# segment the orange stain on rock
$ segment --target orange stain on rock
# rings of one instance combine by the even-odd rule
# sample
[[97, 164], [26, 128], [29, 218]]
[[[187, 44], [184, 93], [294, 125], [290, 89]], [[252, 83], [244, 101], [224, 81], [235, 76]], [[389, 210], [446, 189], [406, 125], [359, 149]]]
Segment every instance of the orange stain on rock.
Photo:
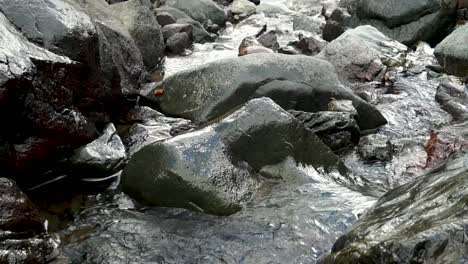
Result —
[[164, 93], [164, 89], [158, 89], [153, 91], [153, 95], [158, 96], [162, 96]]

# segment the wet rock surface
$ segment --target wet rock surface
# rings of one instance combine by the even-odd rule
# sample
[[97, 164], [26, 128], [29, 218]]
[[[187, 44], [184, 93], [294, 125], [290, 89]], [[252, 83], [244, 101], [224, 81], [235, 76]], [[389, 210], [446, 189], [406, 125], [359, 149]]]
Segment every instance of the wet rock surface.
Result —
[[40, 216], [38, 211], [29, 199], [18, 187], [14, 181], [4, 178], [0, 178], [0, 237], [0, 263], [24, 263], [28, 264], [39, 263], [45, 263], [55, 257], [57, 253], [55, 252], [59, 242], [56, 238], [53, 238], [46, 233], [46, 220]]
[[[9, 43], [0, 47], [0, 117], [3, 123], [0, 133], [0, 171], [15, 178], [41, 210], [28, 213], [30, 202], [10, 186], [1, 190], [9, 198], [0, 202], [0, 210], [18, 209], [22, 218], [0, 233], [0, 263], [314, 263], [336, 244], [328, 261], [347, 263], [354, 260], [373, 263], [412, 262], [454, 262], [464, 254], [460, 232], [465, 221], [463, 177], [447, 177], [457, 165], [444, 165], [449, 157], [468, 149], [468, 127], [466, 119], [466, 80], [448, 74], [466, 75], [457, 70], [463, 67], [463, 39], [457, 30], [434, 51], [428, 44], [415, 42], [426, 39], [433, 47], [450, 32], [456, 19], [461, 30], [467, 6], [463, 1], [342, 1], [337, 10], [337, 0], [268, 0], [244, 2], [251, 10], [233, 17], [233, 1], [93, 0], [33, 0], [26, 3], [6, 0], [0, 3], [0, 43]], [[146, 155], [135, 171], [152, 169], [158, 173], [158, 180], [172, 179], [167, 186], [189, 190], [184, 192], [163, 190], [155, 193], [151, 180], [141, 188], [156, 197], [165, 199], [167, 205], [187, 208], [143, 207], [120, 190], [118, 173], [127, 157], [135, 157], [154, 146], [161, 146], [171, 154], [183, 150], [183, 155]], [[92, 147], [96, 163], [85, 174], [69, 165], [74, 149]], [[342, 174], [298, 161], [301, 157], [306, 161], [318, 157], [333, 157], [348, 173]], [[188, 43], [175, 54], [163, 46], [176, 34], [187, 34], [184, 42], [170, 40], [173, 44]], [[240, 59], [237, 48], [248, 36], [256, 41]], [[334, 149], [319, 155], [311, 144], [322, 141]], [[268, 104], [255, 104], [247, 111], [241, 106], [253, 99], [267, 96]], [[330, 63], [296, 54], [313, 55], [327, 49]], [[367, 211], [349, 235], [337, 240]], [[135, 185], [137, 175], [123, 179]], [[45, 215], [51, 236], [44, 231], [44, 220]], [[183, 185], [173, 171], [185, 176]], [[111, 123], [116, 126], [112, 133], [106, 125]], [[235, 191], [246, 184], [245, 193]], [[408, 44], [408, 51], [395, 41]], [[358, 253], [348, 258], [349, 249]], [[153, 161], [165, 162], [165, 169]], [[295, 55], [275, 55], [276, 51]], [[219, 152], [213, 145], [226, 147]], [[383, 194], [381, 201], [368, 211]], [[213, 209], [212, 204], [224, 205]]]
[[134, 155], [122, 174], [122, 184], [123, 190], [142, 203], [151, 205], [190, 208], [208, 213], [223, 215], [235, 213], [252, 198], [262, 181], [262, 177], [272, 177], [271, 173], [279, 170], [280, 174], [274, 177], [281, 177], [284, 181], [288, 181], [287, 177], [281, 174], [280, 164], [287, 158], [292, 159], [299, 167], [312, 166], [317, 169], [322, 168], [328, 172], [335, 169], [346, 175], [346, 170], [335, 155], [312, 132], [307, 130], [294, 118], [269, 99], [262, 98], [250, 101], [245, 106], [221, 120], [194, 132], [185, 134], [147, 146]]
[[370, 211], [365, 214], [352, 231], [338, 239], [333, 248], [331, 255], [324, 259], [323, 263], [347, 263], [351, 262], [374, 263], [406, 263], [410, 262], [423, 263], [431, 262], [438, 263], [458, 263], [466, 261], [466, 244], [464, 240], [466, 226], [468, 220], [466, 206], [466, 191], [468, 167], [468, 155], [464, 153], [452, 158], [448, 162], [416, 180], [393, 190], [384, 195]]
[[358, 144], [360, 137], [360, 130], [352, 113], [338, 112], [326, 112], [310, 113], [299, 111], [290, 110], [289, 112], [305, 125], [306, 128], [314, 132], [318, 136], [319, 136], [324, 143], [334, 151], [341, 152], [353, 147]]

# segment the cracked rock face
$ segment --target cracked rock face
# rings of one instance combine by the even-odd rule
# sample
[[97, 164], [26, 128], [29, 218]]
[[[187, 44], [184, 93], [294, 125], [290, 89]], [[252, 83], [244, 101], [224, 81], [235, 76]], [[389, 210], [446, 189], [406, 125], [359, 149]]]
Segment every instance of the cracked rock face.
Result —
[[333, 153], [312, 131], [308, 130], [296, 119], [268, 98], [253, 99], [235, 112], [201, 129], [148, 145], [134, 155], [122, 175], [122, 189], [131, 196], [144, 204], [171, 207], [181, 207], [213, 214], [224, 215], [235, 213], [255, 195], [255, 191], [262, 184], [262, 177], [280, 177], [288, 178], [277, 169], [289, 158], [295, 161], [288, 164], [293, 167], [304, 167], [311, 166], [317, 169], [322, 168], [326, 171], [338, 169], [345, 174], [346, 168]]

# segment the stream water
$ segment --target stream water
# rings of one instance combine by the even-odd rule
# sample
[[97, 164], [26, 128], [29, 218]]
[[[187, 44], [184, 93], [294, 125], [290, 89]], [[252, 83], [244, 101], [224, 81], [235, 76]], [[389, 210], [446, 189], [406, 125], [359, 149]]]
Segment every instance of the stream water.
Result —
[[[309, 168], [304, 168], [305, 177], [302, 181], [290, 185], [274, 184], [265, 187], [255, 199], [239, 213], [228, 217], [211, 216], [182, 209], [166, 208], [140, 208], [117, 189], [109, 190], [103, 194], [82, 197], [75, 205], [78, 214], [73, 215], [74, 223], [61, 226], [58, 234], [61, 238], [64, 252], [71, 257], [72, 263], [275, 263], [315, 263], [319, 257], [330, 250], [336, 238], [346, 232], [358, 219], [360, 214], [371, 207], [379, 197], [371, 197], [349, 189], [329, 180], [327, 176]], [[451, 122], [450, 116], [442, 110], [434, 99], [438, 80], [429, 78], [425, 72], [413, 73], [399, 73], [393, 89], [373, 88], [369, 89], [379, 109], [390, 122], [377, 132], [389, 137], [395, 147], [396, 153], [391, 162], [363, 162], [355, 152], [347, 153], [343, 158], [353, 173], [369, 180], [381, 193], [411, 180], [425, 171], [426, 155], [424, 148], [431, 130]], [[219, 59], [238, 56], [237, 47], [244, 37], [254, 35], [266, 24], [268, 29], [277, 31], [281, 47], [298, 38], [298, 34], [311, 34], [293, 30], [293, 18], [304, 14], [314, 16], [320, 21], [319, 14], [323, 5], [333, 8], [337, 1], [262, 0], [267, 9], [284, 10], [279, 14], [256, 14], [236, 25], [226, 28], [215, 43], [195, 44], [194, 53], [189, 56], [168, 58], [166, 62], [166, 76]], [[414, 60], [415, 67], [433, 63], [432, 49], [422, 46], [408, 56]]]

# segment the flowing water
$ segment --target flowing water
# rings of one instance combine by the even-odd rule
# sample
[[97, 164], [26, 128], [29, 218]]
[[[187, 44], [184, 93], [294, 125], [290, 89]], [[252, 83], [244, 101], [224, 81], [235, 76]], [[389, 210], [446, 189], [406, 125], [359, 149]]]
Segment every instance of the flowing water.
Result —
[[[211, 216], [182, 209], [166, 208], [142, 208], [137, 206], [127, 197], [116, 189], [97, 196], [85, 196], [78, 206], [82, 211], [71, 225], [57, 234], [61, 236], [64, 252], [71, 256], [72, 263], [314, 263], [322, 255], [330, 250], [337, 237], [345, 233], [358, 219], [360, 214], [371, 207], [377, 199], [339, 185], [327, 179], [331, 178], [310, 168], [303, 168], [304, 180], [293, 184], [273, 184], [264, 187], [254, 200], [240, 212], [228, 217]], [[393, 89], [373, 88], [369, 91], [374, 97], [378, 107], [389, 121], [388, 125], [378, 131], [390, 138], [396, 149], [396, 155], [391, 162], [363, 162], [354, 151], [346, 154], [344, 160], [353, 173], [367, 179], [382, 192], [409, 181], [424, 172], [426, 160], [424, 148], [431, 130], [450, 123], [450, 116], [442, 110], [434, 100], [438, 79], [430, 79], [424, 71], [415, 74], [399, 73]], [[322, 4], [333, 7], [337, 1], [263, 0], [263, 3], [283, 10], [281, 14], [256, 14], [235, 26], [226, 28], [215, 43], [196, 44], [194, 53], [189, 56], [168, 58], [166, 62], [167, 76], [219, 59], [237, 56], [237, 47], [244, 37], [254, 35], [266, 24], [269, 30], [275, 30], [279, 36], [280, 46], [285, 45], [303, 32], [293, 30], [293, 19], [302, 13], [319, 18], [318, 14], [322, 8]], [[415, 62], [415, 66], [433, 63], [430, 47], [423, 47], [409, 55]]]

